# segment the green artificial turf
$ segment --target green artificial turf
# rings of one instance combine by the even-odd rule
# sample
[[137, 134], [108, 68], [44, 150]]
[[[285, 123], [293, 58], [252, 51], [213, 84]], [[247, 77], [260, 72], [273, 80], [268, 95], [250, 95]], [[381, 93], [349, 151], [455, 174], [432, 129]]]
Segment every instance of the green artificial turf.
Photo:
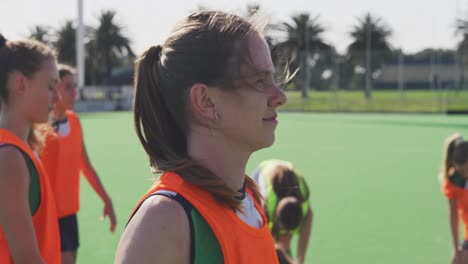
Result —
[[[306, 263], [330, 264], [343, 263], [353, 264], [370, 263], [387, 264], [404, 263], [448, 263], [451, 252], [447, 203], [440, 191], [437, 175], [442, 156], [442, 145], [445, 138], [456, 131], [468, 136], [468, 120], [467, 116], [375, 114], [320, 114], [280, 113], [276, 142], [273, 147], [254, 153], [248, 165], [248, 174], [263, 159], [277, 158], [292, 161], [305, 176], [310, 186], [314, 218], [312, 234], [307, 253]], [[114, 235], [108, 232], [108, 221], [99, 222], [103, 204], [83, 177], [81, 195], [81, 210], [79, 216], [81, 246], [79, 250], [78, 263], [112, 263], [120, 235], [134, 206], [152, 183], [147, 159], [133, 129], [131, 112], [87, 114], [81, 115], [87, 149], [93, 164], [113, 200], [118, 219], [118, 227]]]

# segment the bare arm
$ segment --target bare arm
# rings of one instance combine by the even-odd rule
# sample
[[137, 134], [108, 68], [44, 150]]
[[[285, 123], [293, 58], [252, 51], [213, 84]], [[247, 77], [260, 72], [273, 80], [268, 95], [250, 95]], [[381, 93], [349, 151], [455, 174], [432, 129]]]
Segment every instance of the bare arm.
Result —
[[313, 218], [313, 214], [310, 206], [309, 209], [307, 213], [307, 216], [304, 223], [299, 236], [298, 249], [298, 255], [297, 260], [299, 264], [303, 264], [305, 259], [305, 255], [307, 248], [308, 242], [310, 237]]
[[452, 236], [453, 250], [451, 262], [453, 264], [459, 263], [460, 259], [461, 261], [461, 256], [459, 248], [459, 233], [458, 216], [457, 203], [455, 199], [449, 199], [449, 218], [451, 234]]
[[118, 246], [115, 259], [115, 264], [137, 263], [142, 264], [148, 263], [181, 264], [189, 263], [190, 249], [190, 232], [188, 220], [184, 209], [175, 201], [166, 197], [157, 195], [147, 199], [142, 205], [132, 219], [124, 231]]
[[15, 263], [44, 263], [39, 250], [31, 215], [28, 197], [29, 190], [30, 176], [24, 157], [14, 146], [7, 146], [0, 149], [0, 226], [2, 226], [6, 239]]
[[449, 212], [450, 228], [452, 237], [452, 241], [454, 250], [457, 250], [459, 247], [459, 234], [458, 219], [457, 204], [455, 199], [449, 199]]
[[111, 233], [115, 231], [116, 223], [116, 218], [112, 202], [110, 198], [106, 192], [102, 183], [96, 172], [90, 162], [85, 146], [83, 141], [82, 146], [83, 172], [85, 177], [95, 191], [100, 197], [104, 201], [103, 217], [109, 217], [111, 224], [110, 229]]
[[89, 159], [85, 146], [84, 142], [83, 141], [82, 148], [83, 152], [82, 150], [83, 156], [82, 154], [83, 164], [83, 173], [87, 180], [95, 191], [103, 201], [104, 202], [108, 201], [111, 199], [110, 198], [106, 192], [102, 183], [96, 172], [93, 167]]

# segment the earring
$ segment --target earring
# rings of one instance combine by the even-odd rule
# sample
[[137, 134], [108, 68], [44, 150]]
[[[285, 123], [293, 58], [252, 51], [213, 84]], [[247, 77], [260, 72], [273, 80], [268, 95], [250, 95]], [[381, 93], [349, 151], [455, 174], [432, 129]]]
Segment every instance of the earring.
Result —
[[214, 118], [215, 116], [215, 121], [216, 123], [219, 122], [220, 119], [219, 118], [218, 112], [215, 112]]

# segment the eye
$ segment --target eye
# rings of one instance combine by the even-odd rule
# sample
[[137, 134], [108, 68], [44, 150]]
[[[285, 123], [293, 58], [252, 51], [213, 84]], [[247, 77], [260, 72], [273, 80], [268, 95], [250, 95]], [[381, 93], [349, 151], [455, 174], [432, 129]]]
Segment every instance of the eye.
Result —
[[258, 78], [255, 82], [255, 84], [264, 84], [265, 83], [265, 79], [263, 78], [259, 79]]
[[259, 90], [260, 91], [264, 91], [265, 89], [265, 79], [261, 78], [263, 79], [258, 79], [254, 81], [254, 85], [255, 89]]
[[277, 85], [275, 81], [274, 77], [272, 73], [269, 73], [265, 74], [260, 74], [253, 78], [251, 83], [252, 85], [257, 91], [267, 93], [271, 92]]

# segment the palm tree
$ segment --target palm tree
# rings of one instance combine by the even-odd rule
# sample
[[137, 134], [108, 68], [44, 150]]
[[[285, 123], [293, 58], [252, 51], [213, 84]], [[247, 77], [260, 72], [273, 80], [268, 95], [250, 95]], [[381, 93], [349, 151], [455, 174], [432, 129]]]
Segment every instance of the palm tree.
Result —
[[311, 18], [309, 13], [301, 13], [292, 17], [292, 23], [285, 22], [277, 26], [287, 34], [285, 41], [278, 43], [278, 49], [291, 59], [290, 64], [292, 68], [300, 68], [298, 84], [302, 89], [302, 97], [308, 97], [309, 77], [308, 66], [311, 59], [316, 60], [325, 58], [325, 54], [330, 53], [331, 46], [325, 43], [321, 36], [325, 29], [318, 20], [319, 16]]
[[37, 25], [30, 29], [30, 32], [28, 38], [32, 39], [48, 44], [51, 42], [51, 36], [49, 32], [49, 28], [46, 26]]
[[198, 4], [196, 8], [190, 11], [190, 13], [193, 13], [198, 12], [212, 10], [207, 6]]
[[67, 20], [57, 31], [56, 34], [56, 41], [53, 43], [58, 53], [58, 60], [63, 63], [71, 65], [76, 65], [76, 29], [71, 20]]
[[[56, 32], [54, 46], [58, 53], [58, 59], [60, 63], [65, 63], [74, 66], [76, 65], [76, 28], [72, 21], [68, 19]], [[84, 39], [86, 54], [85, 64], [86, 66], [85, 79], [85, 83], [96, 84], [99, 78], [96, 76], [100, 75], [99, 68], [95, 66], [97, 66], [96, 54], [94, 46], [94, 41], [93, 39], [95, 30], [89, 26], [85, 26], [85, 30], [84, 34], [85, 40]]]
[[365, 92], [366, 98], [370, 98], [372, 94], [372, 90], [371, 86], [372, 82], [372, 77], [381, 67], [383, 63], [391, 54], [391, 47], [388, 40], [392, 33], [392, 31], [384, 24], [380, 18], [373, 16], [368, 12], [363, 18], [358, 18], [358, 24], [354, 26], [350, 34], [353, 40], [353, 42], [348, 46], [347, 53], [347, 59], [357, 67], [364, 69], [366, 74], [366, 87]]
[[123, 26], [116, 23], [115, 18], [116, 12], [109, 10], [107, 10], [102, 12], [98, 18], [99, 24], [94, 32], [93, 36], [94, 43], [92, 44], [97, 62], [102, 62], [104, 68], [105, 78], [109, 78], [113, 68], [119, 65], [122, 58], [126, 57], [133, 58], [134, 54], [130, 46], [130, 39], [126, 36], [124, 34]]
[[468, 20], [460, 18], [459, 17], [456, 21], [456, 27], [455, 34], [463, 36], [462, 37], [462, 39], [459, 45], [459, 47], [468, 47]]
[[459, 18], [456, 21], [456, 29], [455, 33], [462, 36], [462, 40], [458, 44], [458, 49], [457, 47], [458, 52], [457, 56], [461, 61], [456, 62], [456, 63], [460, 63], [461, 69], [460, 71], [461, 75], [459, 78], [461, 79], [461, 85], [463, 88], [465, 79], [464, 72], [464, 67], [468, 62], [468, 20]]
[[256, 3], [254, 4], [249, 4], [247, 5], [246, 14], [247, 17], [252, 17], [256, 15], [260, 10], [261, 8], [260, 4]]

